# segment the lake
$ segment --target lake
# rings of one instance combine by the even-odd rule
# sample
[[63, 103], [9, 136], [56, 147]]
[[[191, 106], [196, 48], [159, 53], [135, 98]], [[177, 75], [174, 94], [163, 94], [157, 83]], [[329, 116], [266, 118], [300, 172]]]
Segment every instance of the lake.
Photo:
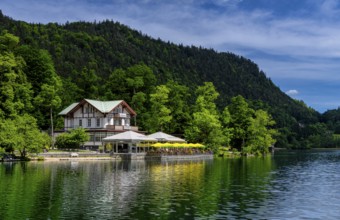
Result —
[[0, 163], [0, 219], [4, 220], [21, 219], [304, 219], [340, 219], [340, 151], [332, 150], [325, 151], [280, 151], [269, 157], [256, 158], [223, 159], [205, 160], [160, 162], [133, 161], [129, 162], [107, 161], [80, 161]]

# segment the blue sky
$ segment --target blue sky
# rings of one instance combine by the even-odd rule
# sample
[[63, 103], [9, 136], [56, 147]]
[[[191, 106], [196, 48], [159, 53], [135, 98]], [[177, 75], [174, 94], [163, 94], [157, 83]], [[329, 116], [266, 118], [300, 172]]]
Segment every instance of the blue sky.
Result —
[[18, 20], [37, 23], [44, 23], [53, 22], [64, 23], [68, 21], [99, 21], [107, 19], [118, 21], [153, 37], [177, 43], [207, 47], [221, 52], [227, 51], [244, 56], [254, 61], [279, 88], [295, 99], [302, 100], [309, 106], [321, 112], [340, 107], [340, 0], [334, 0], [182, 0], [61, 0], [1, 0], [0, 7], [4, 14]]

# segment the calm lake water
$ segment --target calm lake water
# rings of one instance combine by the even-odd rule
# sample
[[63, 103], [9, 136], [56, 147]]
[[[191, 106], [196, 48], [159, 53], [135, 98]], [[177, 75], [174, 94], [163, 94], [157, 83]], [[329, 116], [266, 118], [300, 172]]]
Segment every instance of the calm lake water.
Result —
[[107, 161], [47, 162], [0, 163], [0, 219], [160, 219], [340, 219], [340, 151], [321, 151], [299, 152], [281, 151], [270, 157], [260, 158], [219, 159], [199, 161], [149, 162], [142, 161], [124, 162]]

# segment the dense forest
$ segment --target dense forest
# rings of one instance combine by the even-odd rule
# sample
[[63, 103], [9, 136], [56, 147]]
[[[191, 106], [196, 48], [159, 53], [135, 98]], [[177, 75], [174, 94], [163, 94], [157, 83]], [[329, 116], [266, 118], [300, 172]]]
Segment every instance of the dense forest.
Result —
[[[203, 93], [202, 88], [208, 85], [203, 82], [211, 82], [218, 95], [213, 101], [216, 106], [216, 111], [221, 116], [226, 106], [232, 106], [238, 97], [242, 96], [253, 111], [252, 119], [257, 114], [269, 113], [276, 123], [271, 123], [275, 130], [276, 147], [296, 148], [333, 147], [337, 145], [337, 134], [340, 134], [340, 111], [327, 112], [323, 115], [305, 105], [302, 101], [294, 100], [281, 91], [259, 68], [255, 63], [248, 59], [228, 52], [220, 52], [200, 47], [179, 45], [152, 38], [117, 22], [108, 20], [99, 22], [78, 22], [62, 24], [52, 23], [46, 24], [32, 24], [11, 19], [0, 12], [0, 31], [2, 35], [11, 34], [19, 39], [15, 48], [5, 48], [0, 49], [9, 51], [16, 60], [21, 59], [23, 63], [19, 72], [24, 73], [22, 81], [30, 84], [27, 88], [32, 100], [27, 103], [38, 127], [43, 130], [51, 129], [52, 121], [58, 129], [62, 128], [62, 120], [55, 114], [65, 107], [84, 98], [104, 100], [125, 99], [138, 113], [138, 125], [147, 132], [158, 123], [167, 132], [183, 134], [187, 125], [194, 123], [192, 118], [199, 105], [198, 100]], [[159, 113], [160, 122], [154, 119], [148, 112]], [[2, 76], [1, 83], [12, 80]], [[4, 103], [0, 103], [0, 109], [7, 108]], [[12, 37], [3, 37], [2, 40], [6, 41]], [[171, 117], [167, 118], [167, 111], [171, 112]], [[211, 110], [209, 106], [204, 110]]]

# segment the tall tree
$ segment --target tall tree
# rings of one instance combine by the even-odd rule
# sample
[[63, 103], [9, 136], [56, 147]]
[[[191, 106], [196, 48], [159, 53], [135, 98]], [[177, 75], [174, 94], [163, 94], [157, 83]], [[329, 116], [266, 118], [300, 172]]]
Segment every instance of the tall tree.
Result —
[[196, 90], [197, 99], [195, 104], [194, 109], [193, 117], [190, 124], [185, 130], [185, 137], [191, 142], [201, 142], [215, 151], [221, 146], [226, 143], [226, 139], [224, 135], [223, 136], [221, 121], [220, 123], [218, 112], [216, 108], [215, 101], [219, 95], [215, 88], [213, 84], [209, 82], [205, 82], [203, 86], [198, 87]]
[[231, 115], [227, 107], [226, 106], [222, 113], [221, 117], [222, 129], [223, 134], [225, 137], [225, 142], [228, 147], [229, 147], [233, 132], [233, 128], [231, 126], [230, 128]]
[[32, 84], [33, 96], [35, 97], [34, 104], [34, 109], [30, 112], [34, 117], [38, 119], [38, 124], [40, 128], [46, 129], [50, 128], [52, 131], [54, 126], [50, 126], [53, 124], [52, 110], [60, 107], [61, 103], [60, 93], [62, 88], [62, 83], [60, 78], [57, 74], [55, 70], [53, 61], [48, 51], [35, 48], [31, 46], [23, 45], [16, 50], [16, 54], [22, 56], [26, 64], [24, 70], [28, 80]]
[[[136, 111], [138, 119], [138, 124], [141, 128], [145, 128], [146, 126], [148, 116], [147, 111], [146, 104], [148, 100], [147, 101], [147, 96], [145, 93], [141, 92], [136, 92], [132, 97], [132, 99], [130, 103], [132, 108]], [[134, 124], [137, 125], [137, 118], [135, 118]]]
[[31, 84], [27, 80], [26, 76], [23, 71], [25, 64], [24, 60], [20, 56], [16, 56], [14, 53], [15, 48], [18, 46], [19, 38], [4, 31], [0, 37], [0, 118], [9, 117], [14, 117], [19, 114], [22, 114], [32, 109], [31, 101], [32, 97]]
[[126, 77], [127, 83], [133, 95], [137, 92], [142, 91], [148, 94], [152, 93], [153, 91], [153, 87], [155, 86], [156, 82], [156, 78], [151, 68], [146, 65], [142, 63], [143, 64], [137, 64], [130, 67], [126, 69], [127, 75], [127, 79]]
[[170, 91], [167, 87], [166, 85], [159, 85], [161, 86], [157, 86], [154, 93], [150, 95], [150, 100], [151, 108], [149, 112], [150, 116], [149, 115], [148, 130], [151, 132], [159, 131], [164, 131], [164, 128], [167, 128], [169, 123], [170, 123], [172, 118], [171, 113], [171, 111], [167, 106], [169, 99], [169, 95]]
[[21, 157], [24, 158], [27, 156], [27, 153], [36, 153], [41, 151], [45, 147], [50, 145], [50, 140], [49, 136], [45, 133], [41, 132], [38, 128], [36, 121], [33, 117], [27, 114], [17, 116], [13, 119], [7, 119], [0, 122], [0, 146], [5, 148], [8, 151], [12, 151], [16, 150], [20, 152]]
[[167, 130], [171, 133], [183, 133], [184, 129], [188, 124], [190, 120], [190, 110], [189, 101], [190, 95], [189, 88], [183, 85], [178, 84], [178, 83], [171, 80], [169, 81], [168, 81], [166, 85], [169, 89], [170, 90], [169, 97], [168, 107], [171, 111], [172, 120], [171, 121]]
[[231, 104], [228, 106], [228, 110], [231, 116], [230, 123], [230, 127], [232, 127], [232, 133], [231, 146], [241, 151], [245, 144], [248, 137], [247, 134], [248, 129], [252, 122], [252, 117], [254, 113], [254, 110], [250, 108], [248, 104], [244, 98], [239, 95], [235, 97], [234, 96], [231, 100]]
[[43, 106], [47, 108], [48, 108], [50, 115], [50, 120], [51, 124], [50, 124], [52, 143], [52, 147], [54, 147], [54, 122], [53, 118], [54, 118], [53, 114], [53, 110], [61, 106], [61, 99], [58, 94], [61, 87], [61, 81], [58, 77], [54, 78], [53, 78], [54, 83], [48, 84], [44, 84], [41, 86], [41, 90], [37, 97], [35, 99], [35, 104], [36, 102], [39, 106]]
[[211, 82], [204, 82], [204, 85], [202, 86], [197, 87], [196, 91], [197, 101], [196, 99], [195, 111], [199, 111], [203, 109], [207, 109], [208, 110], [213, 114], [217, 115], [218, 113], [216, 105], [216, 101], [219, 96], [219, 94], [216, 89], [213, 83]]
[[105, 95], [106, 99], [111, 100], [124, 100], [128, 102], [130, 102], [131, 98], [129, 91], [128, 93], [127, 75], [126, 70], [125, 70], [121, 68], [116, 68], [109, 76], [109, 77], [104, 86], [105, 90]]
[[248, 139], [247, 146], [245, 150], [245, 152], [253, 154], [264, 154], [269, 153], [269, 147], [273, 145], [275, 142], [274, 136], [276, 135], [277, 131], [271, 127], [275, 124], [275, 122], [267, 112], [263, 110], [256, 110], [254, 116], [251, 120], [250, 126], [249, 126], [247, 131], [248, 135]]
[[98, 99], [99, 97], [99, 92], [100, 84], [99, 82], [101, 81], [100, 77], [96, 74], [95, 70], [87, 68], [88, 67], [83, 67], [83, 68], [80, 73], [76, 80], [77, 84], [81, 91], [82, 97], [84, 97], [92, 99]]

